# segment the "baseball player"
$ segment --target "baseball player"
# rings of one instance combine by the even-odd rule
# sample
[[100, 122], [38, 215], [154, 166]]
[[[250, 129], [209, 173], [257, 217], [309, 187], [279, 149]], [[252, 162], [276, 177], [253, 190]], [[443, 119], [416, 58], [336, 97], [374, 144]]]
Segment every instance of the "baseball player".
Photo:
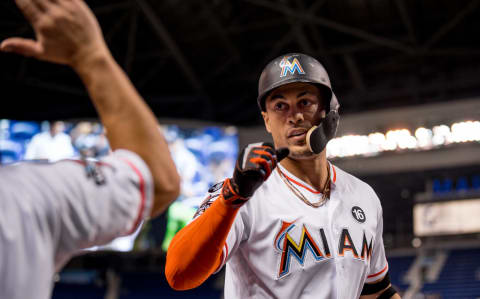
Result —
[[371, 187], [327, 161], [325, 147], [328, 141], [334, 137], [339, 119], [338, 112], [339, 104], [332, 90], [327, 72], [317, 60], [306, 55], [293, 53], [279, 57], [268, 64], [260, 76], [258, 101], [267, 131], [272, 135], [274, 144], [249, 144], [239, 155], [232, 178], [227, 179], [211, 188], [206, 199], [192, 222], [175, 236], [167, 252], [166, 277], [173, 289], [181, 290], [195, 288], [226, 264], [225, 298], [400, 298], [390, 283], [382, 236], [383, 227], [382, 210], [379, 200]]
[[32, 25], [36, 34], [36, 40], [10, 38], [1, 43], [0, 50], [17, 53], [47, 61], [71, 66], [83, 81], [107, 131], [113, 154], [99, 162], [66, 160], [51, 164], [22, 163], [0, 168], [0, 272], [0, 298], [19, 299], [31, 298], [46, 299], [50, 297], [54, 273], [74, 254], [81, 248], [104, 244], [117, 237], [133, 232], [146, 217], [156, 215], [167, 207], [179, 194], [179, 177], [165, 141], [160, 133], [156, 119], [111, 55], [103, 39], [100, 28], [93, 14], [82, 0], [16, 0], [18, 6]]

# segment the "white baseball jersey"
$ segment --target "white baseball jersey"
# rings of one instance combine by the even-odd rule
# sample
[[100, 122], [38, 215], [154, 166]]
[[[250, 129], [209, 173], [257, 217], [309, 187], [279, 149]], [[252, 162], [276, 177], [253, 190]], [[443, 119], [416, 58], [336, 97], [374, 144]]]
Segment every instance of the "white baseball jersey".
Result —
[[[375, 281], [384, 277], [388, 270], [384, 249], [382, 234], [383, 230], [382, 209], [378, 198], [369, 185], [330, 164], [331, 182], [331, 195], [324, 205], [317, 208], [307, 205], [289, 188], [279, 172], [275, 170], [267, 180], [239, 210], [224, 247], [222, 265], [226, 263], [225, 298], [333, 298], [350, 299], [359, 297], [365, 283]], [[279, 168], [287, 180], [311, 202], [320, 202], [323, 195], [279, 165]], [[198, 211], [202, 212], [220, 193], [220, 185], [216, 186], [206, 202]]]
[[149, 215], [152, 203], [153, 189], [151, 174], [145, 163], [134, 153], [124, 150], [118, 150], [100, 162], [87, 162], [72, 160], [65, 160], [52, 164], [24, 163], [0, 168], [0, 298], [17, 299], [50, 299], [54, 273], [74, 254], [82, 248], [109, 243], [114, 238], [133, 232], [145, 217]]

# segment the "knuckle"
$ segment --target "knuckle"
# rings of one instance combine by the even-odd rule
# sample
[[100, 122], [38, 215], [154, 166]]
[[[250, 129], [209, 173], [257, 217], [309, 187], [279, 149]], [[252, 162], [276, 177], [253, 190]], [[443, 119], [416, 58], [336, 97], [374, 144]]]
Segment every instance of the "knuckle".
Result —
[[37, 29], [43, 32], [43, 31], [47, 31], [52, 28], [53, 24], [52, 20], [49, 18], [44, 17], [40, 19], [39, 19], [37, 23]]
[[51, 9], [49, 12], [49, 14], [53, 22], [58, 23], [59, 23], [65, 20], [66, 18], [66, 16], [63, 11], [62, 11], [58, 9]]

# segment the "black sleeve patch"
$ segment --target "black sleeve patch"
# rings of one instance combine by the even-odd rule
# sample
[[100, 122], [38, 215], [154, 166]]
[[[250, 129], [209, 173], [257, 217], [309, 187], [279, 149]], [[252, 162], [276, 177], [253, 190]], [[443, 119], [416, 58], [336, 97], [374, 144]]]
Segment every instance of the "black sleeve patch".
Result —
[[206, 197], [197, 210], [193, 218], [195, 219], [196, 218], [201, 215], [209, 208], [216, 198], [220, 195], [221, 191], [222, 186], [223, 188], [224, 181], [223, 181], [213, 185], [213, 186], [209, 188], [207, 197]]
[[223, 187], [224, 181], [217, 183], [211, 186], [208, 190], [209, 193], [214, 193], [221, 189]]

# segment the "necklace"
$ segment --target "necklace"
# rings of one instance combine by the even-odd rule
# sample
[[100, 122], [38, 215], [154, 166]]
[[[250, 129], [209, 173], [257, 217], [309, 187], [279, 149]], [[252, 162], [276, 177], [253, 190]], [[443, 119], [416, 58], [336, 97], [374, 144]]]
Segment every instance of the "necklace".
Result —
[[294, 186], [280, 169], [281, 168], [277, 167], [277, 170], [280, 175], [280, 176], [285, 183], [294, 194], [301, 200], [306, 204], [312, 207], [317, 208], [324, 205], [325, 204], [327, 199], [329, 199], [330, 195], [330, 189], [331, 185], [330, 178], [330, 167], [327, 168], [327, 174], [328, 172], [327, 180], [325, 184], [321, 193], [322, 193], [322, 200], [318, 202], [314, 203], [310, 202], [303, 194], [303, 193]]

